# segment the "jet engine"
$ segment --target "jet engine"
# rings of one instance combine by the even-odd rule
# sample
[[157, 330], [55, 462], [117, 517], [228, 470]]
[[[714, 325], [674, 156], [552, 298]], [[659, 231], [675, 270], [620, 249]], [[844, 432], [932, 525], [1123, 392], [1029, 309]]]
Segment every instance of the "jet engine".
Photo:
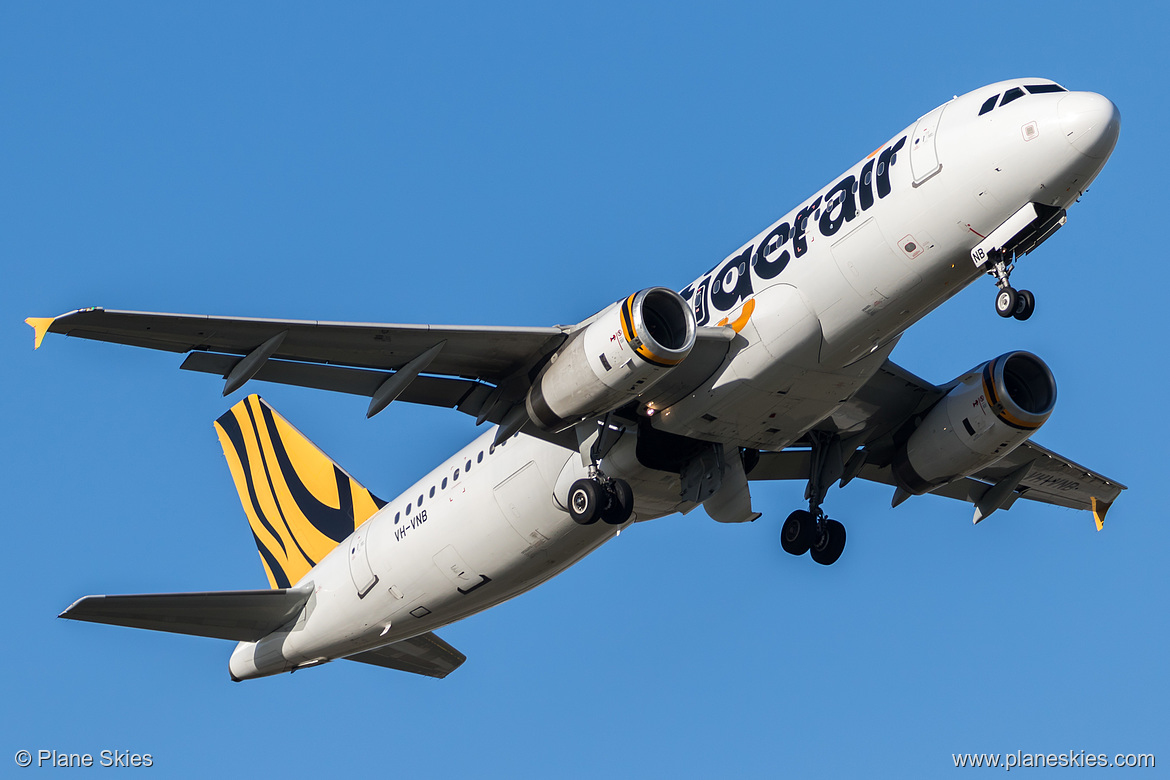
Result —
[[678, 293], [666, 288], [656, 287], [640, 291], [608, 307], [577, 330], [566, 344], [554, 353], [538, 374], [526, 398], [528, 416], [545, 430], [561, 430], [586, 417], [602, 415], [637, 397], [663, 378], [689, 355], [696, 339], [696, 321], [692, 309]]
[[892, 465], [894, 475], [901, 487], [913, 494], [925, 493], [938, 486], [972, 474], [1002, 458], [1024, 442], [1048, 419], [1056, 401], [1056, 386], [1052, 373], [1043, 361], [1031, 353], [1019, 351], [1000, 356], [958, 378], [949, 393], [931, 409], [895, 456]]

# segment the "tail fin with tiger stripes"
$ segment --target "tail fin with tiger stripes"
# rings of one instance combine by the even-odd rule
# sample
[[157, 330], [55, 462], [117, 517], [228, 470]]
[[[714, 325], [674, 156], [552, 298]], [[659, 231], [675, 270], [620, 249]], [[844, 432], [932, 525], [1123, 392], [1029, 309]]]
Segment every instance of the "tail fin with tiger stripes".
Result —
[[333, 549], [386, 503], [367, 490], [258, 396], [253, 394], [240, 401], [216, 421], [215, 426], [271, 587], [289, 589]]

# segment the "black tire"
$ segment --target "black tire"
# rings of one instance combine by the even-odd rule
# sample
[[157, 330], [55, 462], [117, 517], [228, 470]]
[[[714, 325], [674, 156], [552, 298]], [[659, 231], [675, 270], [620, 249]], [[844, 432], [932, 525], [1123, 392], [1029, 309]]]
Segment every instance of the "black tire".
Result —
[[605, 492], [597, 481], [589, 479], [581, 479], [574, 482], [570, 489], [568, 502], [570, 515], [576, 523], [583, 525], [589, 525], [597, 521], [606, 502]]
[[997, 292], [995, 300], [995, 306], [997, 314], [1002, 317], [1007, 318], [1013, 317], [1016, 310], [1018, 298], [1018, 294], [1012, 287], [1004, 287]]
[[816, 534], [817, 538], [810, 548], [810, 555], [815, 562], [824, 565], [830, 565], [836, 562], [842, 554], [846, 541], [846, 531], [842, 524], [834, 520], [827, 519], [822, 522], [820, 532]]
[[628, 482], [621, 479], [614, 479], [609, 482], [609, 504], [601, 514], [601, 519], [612, 525], [623, 525], [630, 517], [633, 510], [633, 492]]
[[789, 515], [782, 527], [780, 537], [781, 545], [785, 552], [797, 556], [802, 555], [809, 550], [814, 536], [816, 524], [811, 513], [805, 510], [796, 510]]
[[1022, 321], [1029, 319], [1034, 312], [1035, 306], [1035, 296], [1028, 290], [1020, 290], [1017, 294], [1017, 302], [1013, 315], [1015, 319]]

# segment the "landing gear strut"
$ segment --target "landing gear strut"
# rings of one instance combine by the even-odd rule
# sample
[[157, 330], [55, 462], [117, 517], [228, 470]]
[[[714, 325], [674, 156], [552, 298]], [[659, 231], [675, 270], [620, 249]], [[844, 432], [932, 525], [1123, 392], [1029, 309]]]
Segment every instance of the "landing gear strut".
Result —
[[996, 313], [1005, 318], [1013, 317], [1018, 320], [1023, 321], [1031, 317], [1035, 307], [1035, 297], [1029, 290], [1015, 290], [1010, 284], [1010, 275], [1014, 267], [1014, 263], [1008, 261], [1002, 252], [996, 252], [991, 255], [991, 266], [988, 273], [995, 277], [998, 290], [995, 300]]
[[793, 511], [782, 525], [780, 537], [782, 549], [798, 557], [808, 551], [815, 562], [828, 566], [838, 560], [843, 551], [846, 540], [846, 532], [842, 524], [827, 517], [821, 507], [830, 484], [844, 475], [840, 438], [836, 435], [818, 431], [809, 433], [812, 445], [810, 461], [810, 476], [805, 496], [809, 501], [809, 509]]
[[610, 525], [623, 525], [632, 515], [634, 499], [630, 484], [623, 479], [606, 477], [600, 469], [600, 461], [613, 447], [624, 432], [624, 428], [612, 424], [612, 412], [590, 430], [578, 428], [578, 433], [582, 456], [588, 463], [588, 478], [576, 480], [570, 487], [568, 501], [569, 512], [574, 521], [582, 525], [590, 525], [600, 519]]

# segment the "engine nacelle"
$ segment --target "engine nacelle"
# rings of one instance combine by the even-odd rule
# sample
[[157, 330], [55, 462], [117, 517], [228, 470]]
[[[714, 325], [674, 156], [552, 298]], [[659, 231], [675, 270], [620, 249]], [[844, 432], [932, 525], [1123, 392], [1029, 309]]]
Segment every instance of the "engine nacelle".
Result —
[[663, 378], [689, 355], [697, 337], [694, 312], [679, 294], [667, 288], [655, 287], [640, 291], [608, 307], [579, 330], [551, 358], [537, 376], [526, 398], [528, 416], [545, 430], [561, 430], [585, 417], [602, 415], [637, 397]]
[[994, 359], [959, 378], [954, 388], [932, 408], [895, 457], [892, 464], [894, 475], [901, 487], [914, 494], [925, 493], [938, 486], [972, 474], [1002, 458], [1024, 442], [1048, 419], [1056, 401], [1056, 386], [1051, 371], [1039, 357], [1027, 352], [1012, 352]]

